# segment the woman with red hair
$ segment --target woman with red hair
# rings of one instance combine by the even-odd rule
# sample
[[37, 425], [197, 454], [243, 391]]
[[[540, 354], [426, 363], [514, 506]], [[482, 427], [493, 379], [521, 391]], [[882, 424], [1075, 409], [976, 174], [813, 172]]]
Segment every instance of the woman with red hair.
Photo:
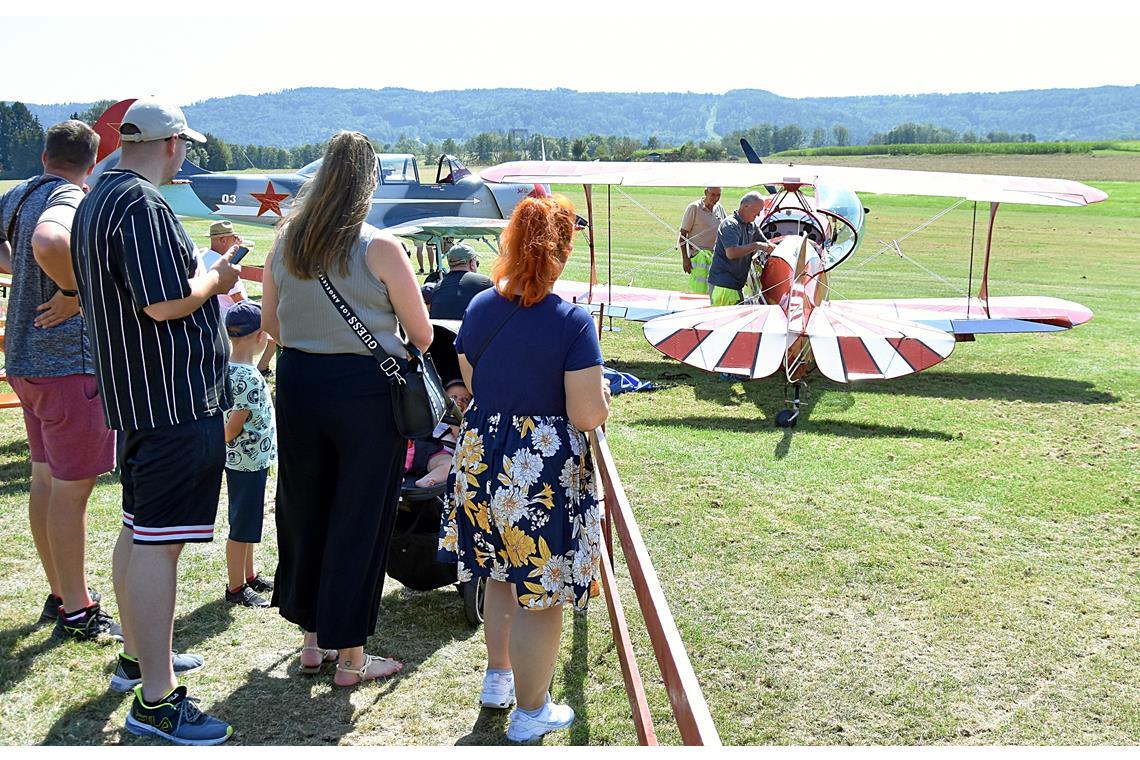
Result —
[[491, 275], [496, 285], [472, 299], [455, 342], [462, 374], [474, 397], [463, 421], [448, 490], [448, 516], [441, 529], [440, 559], [457, 562], [460, 582], [476, 576], [488, 577], [484, 613], [488, 665], [480, 700], [486, 707], [505, 708], [515, 701], [507, 736], [511, 741], [527, 741], [571, 725], [574, 709], [551, 702], [549, 689], [559, 646], [564, 603], [585, 609], [600, 563], [601, 515], [594, 488], [588, 445], [584, 433], [604, 423], [609, 411], [609, 394], [602, 377], [602, 357], [595, 326], [588, 313], [551, 293], [571, 252], [576, 222], [574, 210], [566, 197], [525, 198], [516, 208], [502, 236], [501, 253]]

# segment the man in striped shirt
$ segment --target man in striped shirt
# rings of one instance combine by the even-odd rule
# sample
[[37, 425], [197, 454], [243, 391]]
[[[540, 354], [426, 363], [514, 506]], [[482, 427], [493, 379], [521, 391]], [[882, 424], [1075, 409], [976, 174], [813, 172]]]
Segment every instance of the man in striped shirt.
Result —
[[229, 263], [233, 249], [199, 276], [194, 244], [156, 187], [171, 180], [185, 159], [188, 141], [204, 142], [206, 138], [188, 127], [180, 108], [143, 98], [128, 108], [121, 125], [122, 153], [117, 168], [104, 172], [76, 212], [71, 243], [83, 313], [90, 332], [96, 372], [108, 426], [122, 431], [123, 528], [114, 552], [114, 581], [124, 633], [124, 650], [111, 686], [121, 690], [136, 687], [126, 726], [131, 733], [155, 735], [178, 744], [218, 744], [232, 735], [232, 727], [199, 711], [175, 679], [175, 673], [200, 669], [201, 658], [171, 654], [177, 563], [184, 543], [212, 541], [225, 452], [223, 412], [233, 404], [227, 371], [227, 344], [220, 330], [217, 296], [228, 292], [238, 279], [238, 270]]

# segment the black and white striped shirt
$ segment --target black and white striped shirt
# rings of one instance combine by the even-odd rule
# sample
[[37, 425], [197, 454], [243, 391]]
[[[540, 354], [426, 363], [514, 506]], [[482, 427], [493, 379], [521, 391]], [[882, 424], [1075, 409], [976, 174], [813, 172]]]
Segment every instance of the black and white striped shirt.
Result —
[[71, 245], [83, 313], [90, 332], [99, 387], [108, 426], [120, 430], [152, 429], [210, 416], [230, 408], [233, 400], [227, 373], [228, 345], [219, 328], [220, 317], [217, 299], [210, 297], [200, 309], [183, 318], [157, 322], [144, 313], [145, 306], [190, 296], [189, 280], [198, 270], [194, 244], [159, 191], [141, 175], [131, 171], [114, 169], [103, 173], [95, 187], [79, 205], [72, 227]]

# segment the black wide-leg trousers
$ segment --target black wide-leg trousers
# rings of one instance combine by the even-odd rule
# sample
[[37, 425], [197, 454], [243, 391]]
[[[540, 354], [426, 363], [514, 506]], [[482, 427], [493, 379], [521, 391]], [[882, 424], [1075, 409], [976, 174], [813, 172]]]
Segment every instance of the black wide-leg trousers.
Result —
[[279, 557], [272, 602], [284, 618], [318, 634], [319, 647], [340, 649], [363, 645], [376, 628], [389, 543], [397, 509], [407, 442], [396, 431], [388, 382], [373, 357], [344, 354], [320, 355], [285, 348], [278, 360], [276, 399], [279, 452], [279, 469], [276, 505]]

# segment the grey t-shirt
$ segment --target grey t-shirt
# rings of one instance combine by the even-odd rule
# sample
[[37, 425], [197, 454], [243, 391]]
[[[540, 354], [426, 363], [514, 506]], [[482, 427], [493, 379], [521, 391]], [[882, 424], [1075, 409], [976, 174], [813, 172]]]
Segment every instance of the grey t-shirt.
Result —
[[[44, 175], [52, 179], [33, 190], [20, 209], [12, 241], [13, 283], [9, 299], [5, 332], [6, 374], [15, 377], [56, 377], [77, 374], [94, 374], [93, 362], [82, 315], [78, 313], [61, 324], [51, 328], [34, 327], [38, 307], [49, 300], [59, 288], [36, 263], [30, 243], [37, 224], [48, 223], [57, 224], [69, 233], [76, 208], [84, 196], [81, 188], [65, 180]], [[11, 218], [24, 195], [40, 178], [36, 177], [21, 183], [0, 198], [0, 239], [6, 238]]]
[[712, 263], [709, 269], [708, 280], [709, 285], [738, 290], [742, 290], [746, 284], [752, 257], [746, 256], [733, 260], [727, 259], [725, 248], [741, 246], [766, 239], [755, 222], [745, 224], [735, 211], [731, 216], [721, 222], [717, 234]]

